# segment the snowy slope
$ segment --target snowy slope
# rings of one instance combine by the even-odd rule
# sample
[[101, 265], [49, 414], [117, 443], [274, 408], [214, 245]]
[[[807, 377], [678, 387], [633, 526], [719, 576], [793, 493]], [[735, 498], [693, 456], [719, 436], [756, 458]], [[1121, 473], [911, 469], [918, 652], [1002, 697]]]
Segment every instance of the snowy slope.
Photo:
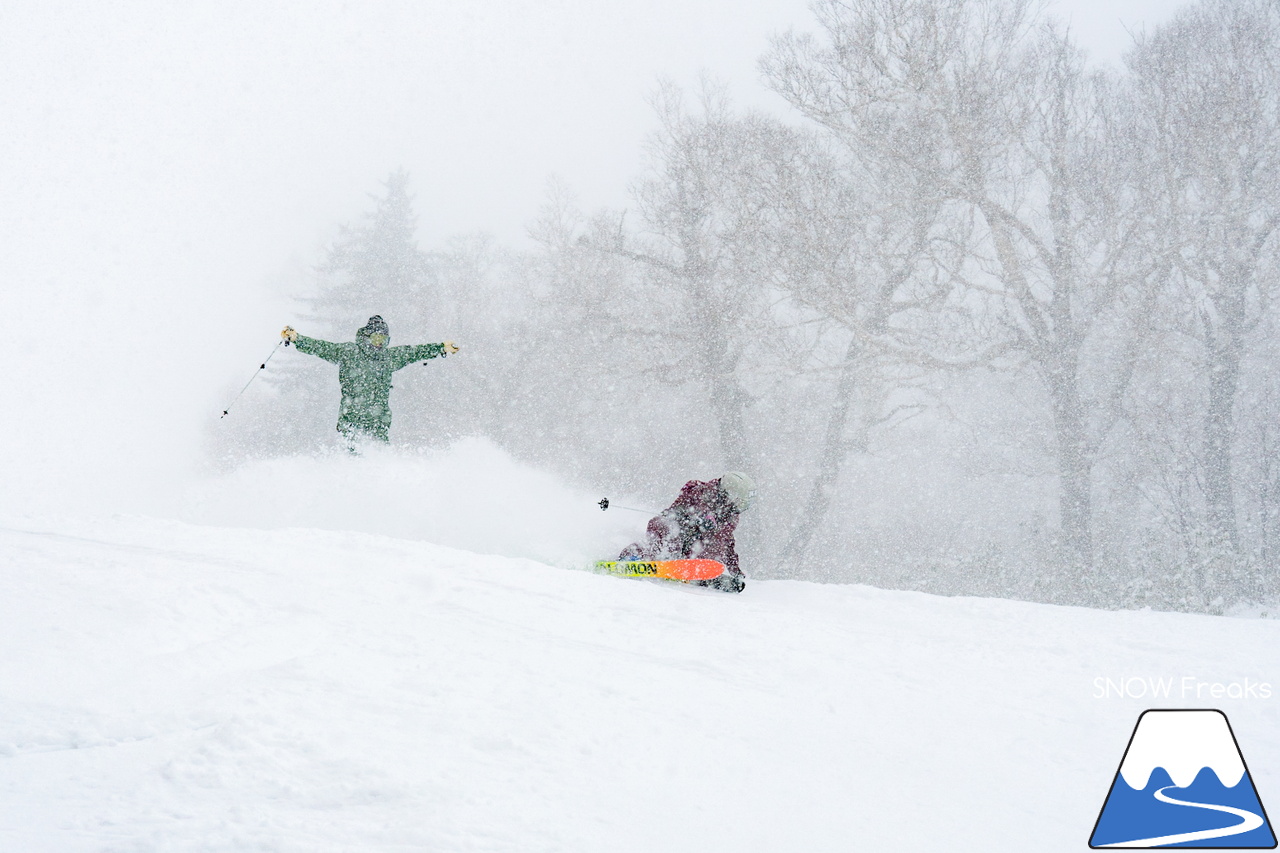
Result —
[[535, 562], [357, 531], [220, 527], [144, 518], [80, 520], [7, 517], [0, 527], [0, 851], [51, 851], [1043, 851], [1083, 849], [1139, 711], [1151, 705], [1222, 707], [1230, 717], [1265, 805], [1280, 809], [1280, 740], [1275, 699], [1172, 702], [1095, 698], [1095, 677], [1192, 675], [1217, 681], [1274, 679], [1280, 667], [1280, 623], [1267, 620], [1108, 612], [778, 581], [752, 583], [742, 596], [717, 595], [668, 584], [603, 577]]

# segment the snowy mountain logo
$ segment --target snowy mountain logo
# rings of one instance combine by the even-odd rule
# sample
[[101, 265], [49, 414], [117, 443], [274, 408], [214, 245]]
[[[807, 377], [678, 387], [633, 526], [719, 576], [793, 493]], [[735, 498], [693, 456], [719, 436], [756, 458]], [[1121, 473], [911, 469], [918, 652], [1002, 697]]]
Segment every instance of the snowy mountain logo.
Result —
[[1275, 849], [1277, 842], [1226, 716], [1219, 710], [1182, 710], [1147, 710], [1140, 715], [1090, 839], [1089, 848], [1126, 848]]

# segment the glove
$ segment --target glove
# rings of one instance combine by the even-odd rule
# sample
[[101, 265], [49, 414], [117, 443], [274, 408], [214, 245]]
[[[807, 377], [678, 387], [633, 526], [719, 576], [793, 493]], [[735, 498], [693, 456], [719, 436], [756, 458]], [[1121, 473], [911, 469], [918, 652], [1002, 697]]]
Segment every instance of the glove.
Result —
[[288, 343], [296, 342], [298, 334], [291, 326], [287, 326], [282, 330], [281, 335], [282, 339]]
[[443, 344], [443, 353], [446, 355], [459, 353], [459, 348], [453, 341], [445, 341]]

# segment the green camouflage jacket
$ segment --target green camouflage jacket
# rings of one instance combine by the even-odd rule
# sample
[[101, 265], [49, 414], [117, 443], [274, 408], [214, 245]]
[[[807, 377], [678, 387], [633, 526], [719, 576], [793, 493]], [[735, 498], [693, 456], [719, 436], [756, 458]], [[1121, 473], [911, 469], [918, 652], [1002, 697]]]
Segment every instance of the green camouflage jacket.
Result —
[[334, 343], [298, 334], [295, 344], [299, 352], [316, 356], [338, 365], [340, 386], [342, 394], [337, 429], [345, 435], [359, 434], [387, 443], [391, 419], [389, 400], [393, 372], [415, 362], [427, 360], [444, 354], [444, 344], [438, 343], [377, 348], [362, 335], [354, 342]]

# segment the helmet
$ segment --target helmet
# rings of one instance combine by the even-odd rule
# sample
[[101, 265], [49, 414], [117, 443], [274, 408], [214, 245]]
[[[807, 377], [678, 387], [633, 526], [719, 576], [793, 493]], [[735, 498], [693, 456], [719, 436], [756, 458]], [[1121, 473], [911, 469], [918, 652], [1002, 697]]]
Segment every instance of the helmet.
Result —
[[756, 494], [755, 484], [746, 474], [739, 472], [730, 472], [721, 476], [719, 481], [720, 487], [732, 505], [740, 512], [747, 510], [753, 502]]

